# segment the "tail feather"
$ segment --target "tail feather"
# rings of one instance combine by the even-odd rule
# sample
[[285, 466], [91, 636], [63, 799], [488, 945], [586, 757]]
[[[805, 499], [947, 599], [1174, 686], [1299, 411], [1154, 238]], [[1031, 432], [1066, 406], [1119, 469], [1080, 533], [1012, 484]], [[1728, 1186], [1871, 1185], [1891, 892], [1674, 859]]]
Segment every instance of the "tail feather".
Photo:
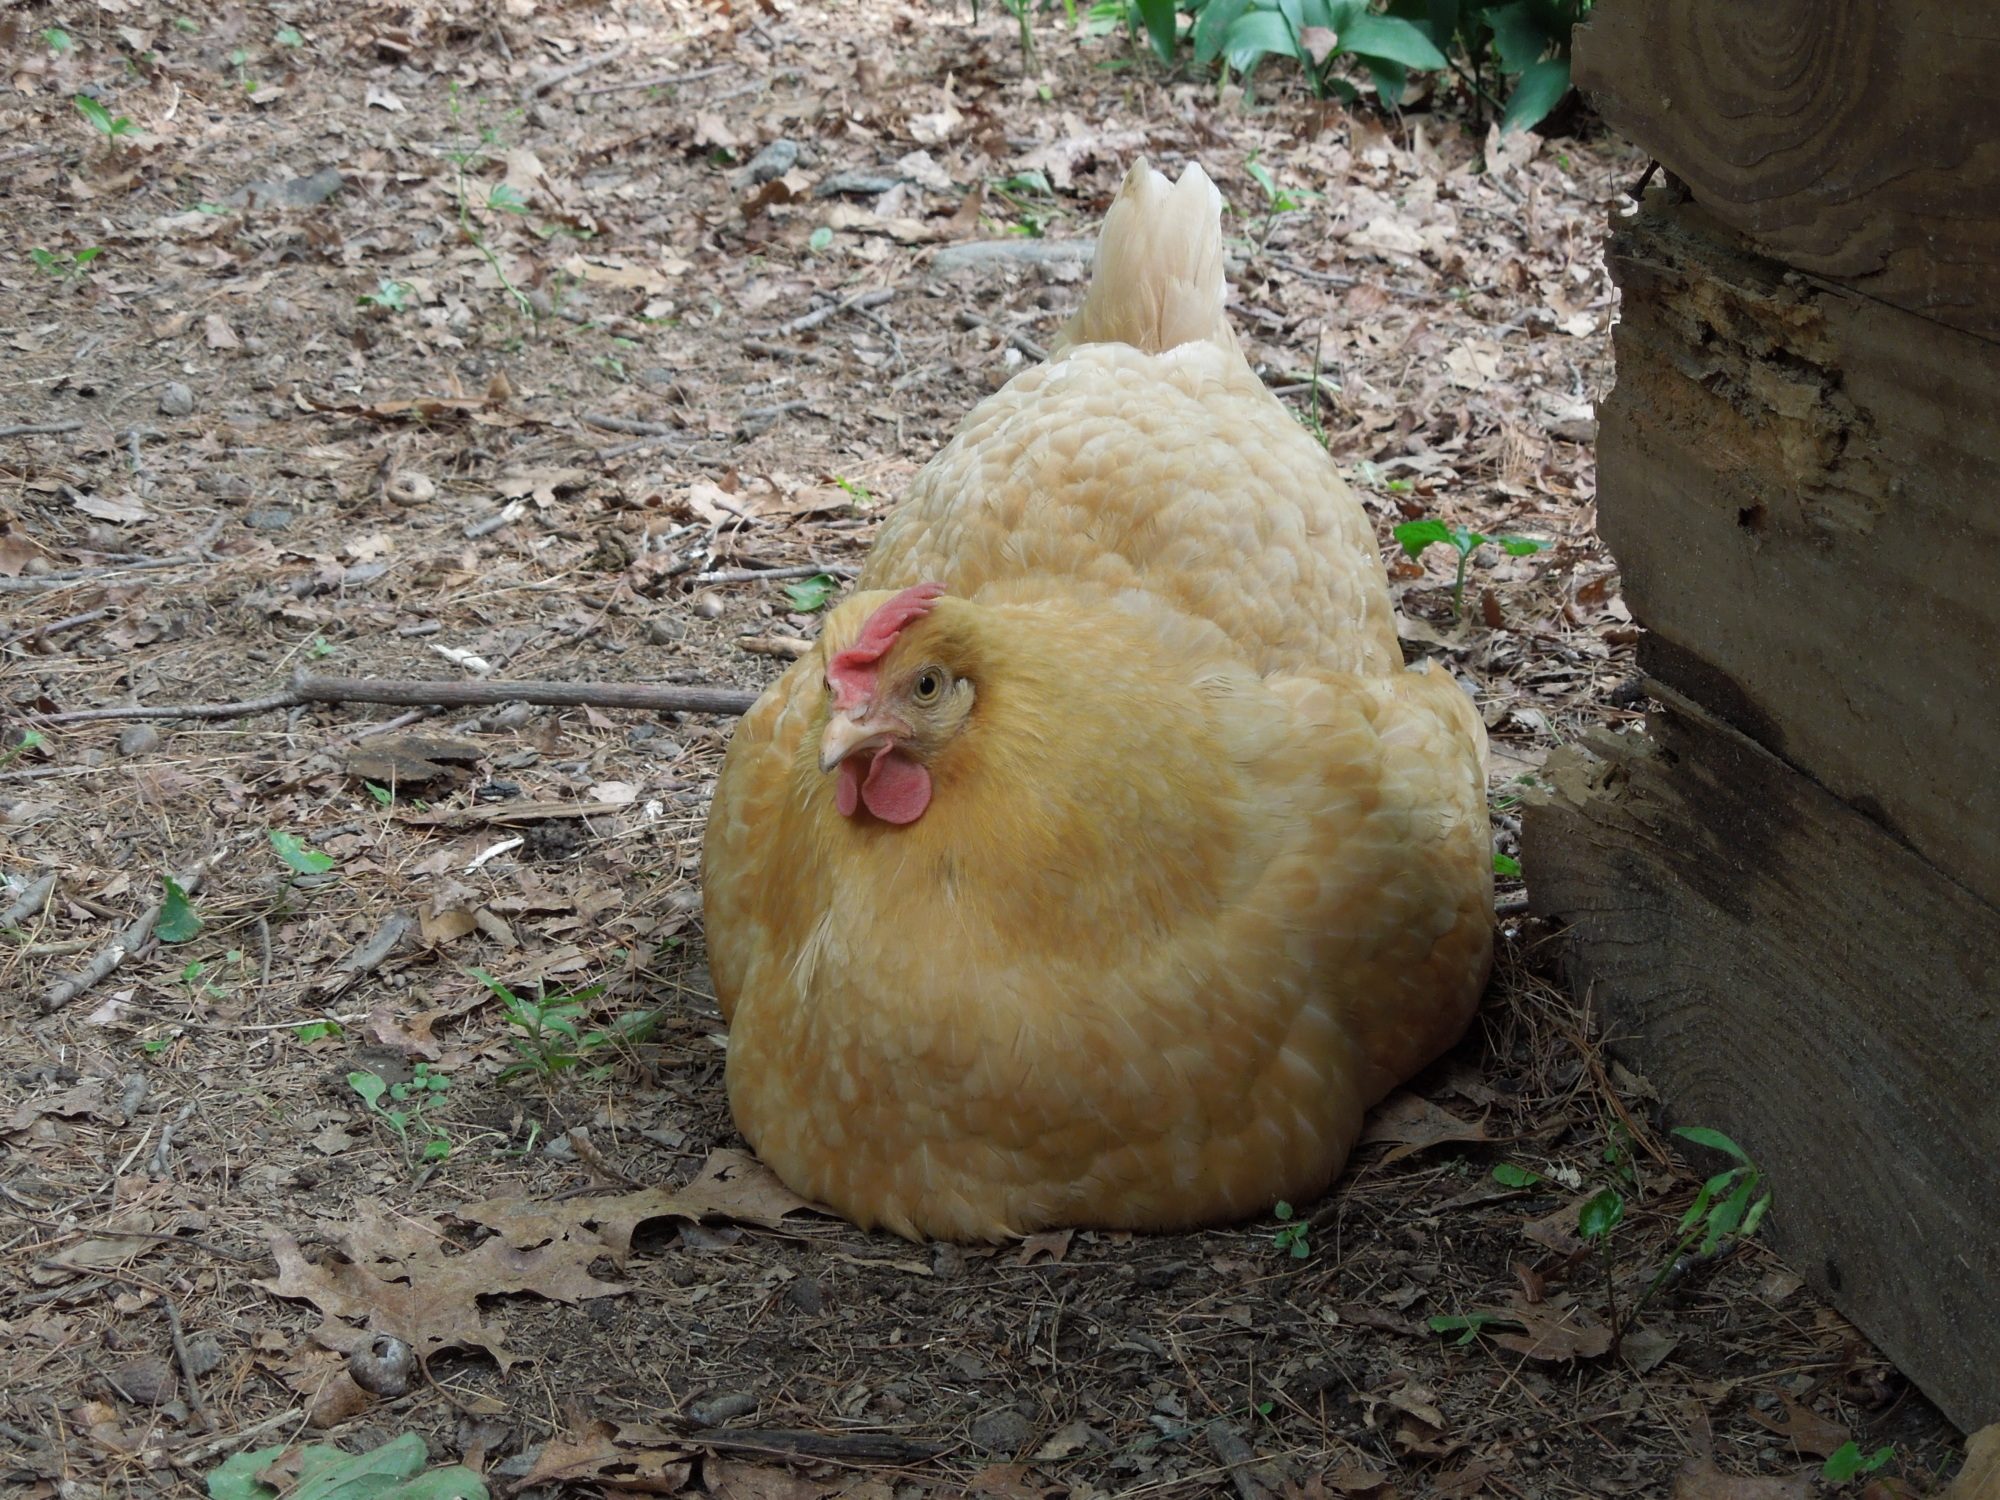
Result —
[[1102, 225], [1094, 256], [1092, 279], [1082, 307], [1057, 340], [1058, 350], [1080, 343], [1117, 342], [1154, 354], [1203, 339], [1233, 351], [1239, 348], [1224, 313], [1224, 260], [1220, 222], [1221, 196], [1201, 167], [1191, 163], [1175, 185], [1141, 158], [1132, 165]]

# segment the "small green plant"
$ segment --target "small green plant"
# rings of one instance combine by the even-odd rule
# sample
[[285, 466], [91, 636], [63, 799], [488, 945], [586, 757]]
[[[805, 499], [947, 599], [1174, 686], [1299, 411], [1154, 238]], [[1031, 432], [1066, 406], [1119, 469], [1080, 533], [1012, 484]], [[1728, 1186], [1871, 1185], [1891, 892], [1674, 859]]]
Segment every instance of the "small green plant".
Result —
[[89, 124], [108, 142], [114, 143], [136, 131], [137, 127], [127, 116], [114, 116], [98, 101], [86, 95], [78, 95], [73, 98], [73, 105]]
[[177, 16], [173, 23], [174, 28], [184, 34], [196, 34], [199, 30], [199, 24], [193, 18], [186, 16]]
[[0, 769], [5, 769], [28, 752], [42, 748], [46, 743], [46, 739], [36, 730], [27, 730], [22, 732], [17, 742], [10, 746], [0, 747]]
[[336, 861], [324, 852], [307, 848], [295, 834], [270, 829], [268, 837], [279, 858], [294, 872], [301, 875], [317, 875], [326, 873], [334, 868]]
[[375, 291], [362, 294], [358, 299], [358, 304], [372, 306], [387, 312], [402, 312], [412, 305], [414, 288], [407, 283], [389, 279], [381, 279]]
[[[190, 1002], [198, 1002], [225, 996], [227, 992], [216, 984], [210, 976], [210, 967], [197, 959], [185, 965], [178, 976]], [[241, 952], [233, 950], [226, 962], [241, 962]]]
[[1850, 1440], [1826, 1457], [1822, 1469], [1822, 1478], [1834, 1483], [1842, 1483], [1860, 1476], [1877, 1472], [1888, 1464], [1894, 1457], [1894, 1445], [1886, 1445], [1870, 1453], [1864, 1453], [1857, 1442]]
[[1523, 1189], [1539, 1185], [1549, 1180], [1542, 1174], [1516, 1164], [1504, 1162], [1494, 1165], [1491, 1175], [1496, 1182], [1510, 1188]]
[[[1258, 242], [1260, 249], [1268, 245], [1277, 217], [1281, 214], [1295, 211], [1322, 197], [1318, 193], [1303, 189], [1293, 190], [1279, 184], [1271, 171], [1257, 160], [1259, 152], [1253, 151], [1244, 163], [1245, 170], [1257, 184], [1265, 199], [1266, 209], [1263, 230]], [[1316, 351], [1315, 366], [1315, 384], [1317, 380], [1318, 361]]]
[[1011, 211], [1014, 220], [1006, 227], [1009, 234], [1033, 238], [1044, 238], [1049, 225], [1061, 217], [1062, 211], [1046, 175], [1037, 169], [1027, 169], [1005, 177], [989, 179], [988, 184], [995, 199]]
[[52, 52], [59, 56], [65, 56], [75, 51], [75, 43], [71, 35], [59, 26], [50, 26], [41, 32], [42, 39]]
[[873, 505], [874, 499], [871, 491], [863, 484], [836, 475], [831, 478], [835, 485], [849, 495], [854, 502], [857, 509], [864, 508]]
[[1434, 1332], [1441, 1334], [1457, 1333], [1461, 1336], [1453, 1342], [1458, 1346], [1470, 1345], [1491, 1326], [1520, 1327], [1498, 1314], [1475, 1312], [1463, 1315], [1434, 1315], [1427, 1320], [1427, 1326]]
[[823, 253], [833, 244], [834, 232], [830, 227], [822, 225], [812, 231], [808, 239], [808, 251], [813, 254]]
[[30, 250], [30, 259], [40, 270], [59, 279], [67, 279], [86, 273], [90, 267], [103, 253], [102, 247], [92, 246], [73, 252], [52, 252], [40, 246]]
[[1492, 856], [1492, 867], [1495, 874], [1504, 878], [1519, 879], [1522, 874], [1522, 867], [1517, 859], [1501, 852], [1495, 851]]
[[1307, 1259], [1311, 1253], [1309, 1241], [1309, 1223], [1296, 1219], [1294, 1207], [1288, 1202], [1281, 1200], [1273, 1206], [1273, 1216], [1281, 1221], [1281, 1226], [1273, 1236], [1273, 1247], [1295, 1259]]
[[245, 93], [255, 93], [260, 85], [249, 74], [248, 70], [251, 54], [247, 49], [239, 47], [232, 50], [226, 55], [226, 59], [234, 69], [238, 85]]
[[382, 1120], [395, 1135], [407, 1161], [411, 1159], [413, 1144], [420, 1141], [415, 1158], [429, 1164], [447, 1159], [452, 1146], [446, 1131], [425, 1116], [427, 1108], [438, 1102], [449, 1086], [449, 1077], [424, 1063], [417, 1063], [410, 1081], [390, 1084], [378, 1074], [364, 1070], [349, 1071], [347, 1081], [370, 1112]]
[[788, 601], [794, 610], [801, 613], [813, 613], [824, 609], [838, 591], [838, 581], [828, 574], [821, 573], [784, 585], [784, 591]]
[[309, 1044], [321, 1040], [341, 1037], [345, 1030], [339, 1022], [323, 1019], [300, 1024], [293, 1028], [293, 1034], [298, 1041]]
[[[531, 1073], [546, 1078], [585, 1066], [593, 1054], [618, 1045], [638, 1042], [650, 1034], [658, 1019], [655, 1011], [634, 1012], [620, 1017], [606, 1026], [586, 1030], [583, 1025], [589, 1004], [603, 994], [603, 985], [594, 985], [572, 993], [530, 999], [516, 994], [509, 986], [477, 967], [470, 971], [500, 1002], [514, 1033], [509, 1038], [518, 1060], [503, 1067], [499, 1075], [503, 1080]], [[584, 1076], [596, 1078], [609, 1070], [601, 1065], [590, 1069]]]
[[1443, 544], [1451, 546], [1457, 554], [1456, 571], [1451, 593], [1455, 619], [1463, 619], [1463, 596], [1468, 561], [1478, 548], [1490, 542], [1498, 546], [1509, 556], [1528, 556], [1544, 550], [1546, 544], [1538, 540], [1510, 535], [1491, 537], [1433, 519], [1400, 523], [1392, 529], [1395, 540], [1412, 561], [1418, 560], [1432, 545]]
[[288, 26], [279, 29], [275, 34], [273, 40], [276, 45], [289, 49], [303, 48], [304, 39], [301, 33], [294, 28]]
[[[484, 228], [467, 190], [466, 169], [479, 154], [472, 151], [457, 151], [450, 156], [456, 171], [455, 193], [461, 238], [474, 247], [487, 262], [519, 313], [532, 325], [539, 326], [539, 315], [534, 303], [513, 282], [500, 258], [487, 239]], [[503, 183], [494, 186], [486, 194], [483, 209], [487, 212], [524, 215], [528, 212], [527, 203], [517, 189]]]
[[[1450, 66], [1469, 89], [1478, 106], [1498, 113], [1502, 132], [1535, 128], [1558, 106], [1571, 87], [1571, 40], [1575, 26], [1589, 15], [1595, 0], [1389, 0], [1388, 9], [1426, 27], [1434, 43], [1450, 56]], [[1489, 80], [1497, 86], [1510, 77], [1514, 80], [1504, 105], [1487, 88]]]
[[395, 799], [392, 790], [370, 781], [364, 781], [363, 786], [368, 795], [379, 805], [385, 807], [393, 805]]
[[1195, 61], [1204, 68], [1220, 57], [1237, 72], [1251, 71], [1267, 54], [1288, 57], [1299, 63], [1315, 96], [1353, 100], [1358, 94], [1352, 83], [1336, 71], [1341, 58], [1359, 60], [1371, 76], [1383, 107], [1394, 109], [1400, 105], [1410, 70], [1443, 70], [1450, 64], [1424, 29], [1404, 17], [1373, 13], [1365, 0], [1209, 0], [1200, 9], [1193, 35]]
[[162, 876], [163, 894], [159, 915], [154, 925], [154, 935], [165, 944], [179, 944], [192, 940], [202, 928], [202, 920], [194, 910], [186, 891], [170, 876]]

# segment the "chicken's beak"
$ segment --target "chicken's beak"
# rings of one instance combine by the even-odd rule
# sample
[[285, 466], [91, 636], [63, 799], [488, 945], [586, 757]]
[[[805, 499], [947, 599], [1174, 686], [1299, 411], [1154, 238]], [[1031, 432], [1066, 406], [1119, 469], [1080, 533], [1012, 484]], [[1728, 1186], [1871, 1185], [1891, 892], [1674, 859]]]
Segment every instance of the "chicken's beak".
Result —
[[904, 727], [885, 716], [873, 713], [865, 706], [857, 710], [835, 713], [829, 722], [821, 743], [819, 761], [821, 772], [830, 773], [849, 757], [863, 751], [876, 749], [892, 740]]

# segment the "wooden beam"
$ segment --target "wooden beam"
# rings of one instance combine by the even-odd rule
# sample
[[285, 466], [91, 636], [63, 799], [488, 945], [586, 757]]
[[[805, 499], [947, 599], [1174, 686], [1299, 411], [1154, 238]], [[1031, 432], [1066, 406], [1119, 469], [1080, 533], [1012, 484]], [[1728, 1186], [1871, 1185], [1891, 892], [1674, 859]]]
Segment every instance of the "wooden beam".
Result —
[[1946, 872], [2000, 904], [2000, 347], [1855, 296], [1813, 287], [1751, 252], [1696, 205], [1655, 200], [1614, 229], [1609, 262], [1624, 295], [1615, 340], [1617, 385], [1600, 412], [1600, 532], [1622, 567], [1626, 600], [1648, 632], [1640, 647], [1643, 668], [1699, 701], [1883, 823]]
[[2000, 916], [1795, 770], [1689, 705], [1678, 705], [1649, 725], [1649, 736], [1599, 736], [1599, 757], [1568, 749], [1549, 760], [1545, 793], [1526, 809], [1522, 849], [1535, 911], [1568, 927], [1567, 960], [1574, 989], [1600, 1007], [1607, 1044], [1660, 1088], [1676, 1122], [1723, 1129], [1769, 1170], [1776, 1195], [1767, 1230], [1775, 1248], [1872, 1338], [1960, 1428], [1971, 1431], [2000, 1415]]
[[1990, 6], [1947, 0], [1601, 0], [1574, 39], [1574, 76], [1608, 122], [1661, 162], [1715, 215], [1794, 268], [1843, 280], [1876, 298], [1986, 337], [2000, 337], [2000, 61], [2000, 33]]

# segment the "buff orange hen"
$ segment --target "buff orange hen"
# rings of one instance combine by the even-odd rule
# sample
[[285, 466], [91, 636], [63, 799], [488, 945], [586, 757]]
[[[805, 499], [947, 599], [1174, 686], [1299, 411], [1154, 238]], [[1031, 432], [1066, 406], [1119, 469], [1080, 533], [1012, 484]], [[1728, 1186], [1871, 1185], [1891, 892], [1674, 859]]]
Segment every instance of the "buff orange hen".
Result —
[[1101, 231], [1088, 296], [1051, 357], [979, 405], [884, 526], [855, 593], [830, 614], [818, 646], [770, 687], [734, 733], [705, 838], [705, 924], [717, 996], [730, 1026], [727, 1085], [738, 1127], [787, 1184], [858, 1222], [917, 1238], [992, 1239], [1058, 1225], [1166, 1229], [1230, 1220], [1322, 1193], [1342, 1166], [1371, 1104], [1458, 1039], [1491, 964], [1491, 869], [1481, 720], [1447, 674], [1404, 670], [1376, 537], [1330, 460], [1250, 370], [1225, 320], [1218, 194], [1197, 166], [1172, 185], [1141, 162], [1129, 173]]

